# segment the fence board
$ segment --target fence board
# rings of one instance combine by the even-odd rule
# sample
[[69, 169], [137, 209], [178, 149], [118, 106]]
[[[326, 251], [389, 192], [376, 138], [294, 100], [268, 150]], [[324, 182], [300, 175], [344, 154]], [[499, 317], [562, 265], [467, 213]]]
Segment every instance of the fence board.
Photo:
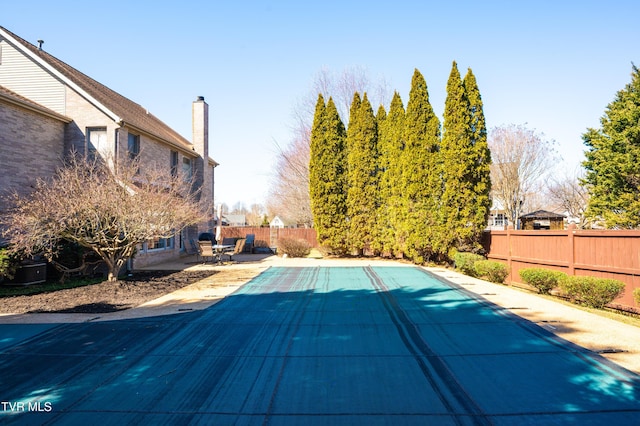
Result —
[[497, 231], [486, 231], [484, 235], [484, 246], [489, 259], [500, 261], [508, 264], [511, 270], [508, 280], [512, 283], [521, 283], [518, 270], [528, 267], [540, 267], [562, 271], [570, 275], [586, 275], [617, 279], [625, 283], [625, 293], [613, 303], [634, 308], [633, 290], [640, 287], [640, 231], [596, 230], [582, 230], [570, 229], [562, 231], [517, 231], [513, 230]]
[[221, 234], [222, 238], [246, 238], [246, 235], [253, 234], [255, 235], [256, 246], [271, 247], [277, 247], [278, 238], [287, 238], [302, 239], [307, 241], [311, 247], [317, 247], [316, 233], [315, 229], [309, 228], [280, 228], [258, 227], [221, 227]]

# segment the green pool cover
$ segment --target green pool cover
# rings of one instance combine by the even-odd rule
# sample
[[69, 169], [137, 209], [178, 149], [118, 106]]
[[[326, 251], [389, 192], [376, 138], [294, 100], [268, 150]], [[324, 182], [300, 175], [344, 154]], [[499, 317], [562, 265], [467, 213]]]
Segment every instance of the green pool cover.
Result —
[[270, 268], [215, 306], [203, 311], [133, 320], [48, 326], [0, 325], [0, 424], [134, 424], [405, 425], [524, 425], [555, 424], [598, 425], [637, 424], [640, 418], [640, 377], [591, 352], [556, 337], [545, 330], [417, 267], [321, 267], [313, 268]]

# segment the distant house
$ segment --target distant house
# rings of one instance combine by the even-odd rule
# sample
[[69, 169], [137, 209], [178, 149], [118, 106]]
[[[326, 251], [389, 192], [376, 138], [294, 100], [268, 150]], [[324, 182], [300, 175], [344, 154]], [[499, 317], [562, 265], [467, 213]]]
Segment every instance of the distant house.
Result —
[[284, 222], [279, 216], [275, 216], [270, 222], [269, 224], [270, 228], [283, 228], [285, 227]]
[[230, 226], [245, 226], [247, 225], [246, 220], [246, 216], [243, 214], [228, 214], [223, 216], [223, 223], [225, 222]]
[[507, 228], [508, 223], [508, 219], [505, 211], [497, 209], [491, 209], [488, 217], [487, 230], [503, 230]]
[[296, 228], [297, 224], [294, 222], [289, 221], [279, 216], [276, 216], [270, 221], [269, 226], [272, 228]]
[[564, 221], [567, 216], [543, 210], [539, 210], [520, 216], [519, 218], [521, 222], [523, 230], [559, 230], [564, 229]]
[[[0, 26], [0, 193], [17, 190], [26, 193], [37, 179], [50, 177], [66, 155], [73, 151], [88, 157], [96, 156], [118, 158], [139, 156], [141, 167], [146, 164], [163, 165], [173, 172], [194, 178], [196, 188], [213, 210], [214, 188], [214, 169], [218, 164], [208, 156], [208, 106], [203, 97], [198, 97], [192, 104], [193, 124], [193, 140], [189, 141], [152, 114], [147, 109], [117, 93], [43, 50], [41, 44], [35, 46]], [[189, 241], [200, 232], [212, 230], [215, 224], [211, 220], [172, 238], [146, 242], [136, 256], [136, 265], [153, 263], [179, 255]]]

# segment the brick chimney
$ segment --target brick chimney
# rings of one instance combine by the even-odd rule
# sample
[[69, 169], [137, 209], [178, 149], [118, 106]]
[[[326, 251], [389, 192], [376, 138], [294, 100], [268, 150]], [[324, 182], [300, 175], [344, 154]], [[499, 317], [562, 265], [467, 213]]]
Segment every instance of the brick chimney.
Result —
[[[194, 169], [195, 181], [196, 187], [201, 188], [200, 200], [205, 200], [211, 211], [210, 217], [213, 218], [214, 213], [213, 194], [213, 171], [209, 164], [209, 108], [203, 96], [199, 96], [192, 104], [192, 141], [194, 150], [199, 156], [196, 160]], [[200, 232], [209, 232], [213, 227], [213, 223], [199, 225]]]

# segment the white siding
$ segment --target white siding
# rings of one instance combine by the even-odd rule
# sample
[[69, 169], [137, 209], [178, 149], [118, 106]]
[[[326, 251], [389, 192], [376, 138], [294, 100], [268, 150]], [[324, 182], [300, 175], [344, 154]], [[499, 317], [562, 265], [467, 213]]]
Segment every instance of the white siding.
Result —
[[65, 106], [65, 89], [63, 84], [39, 65], [35, 63], [0, 36], [0, 45], [2, 60], [0, 67], [0, 85], [5, 87], [48, 108], [61, 114], [66, 115]]

